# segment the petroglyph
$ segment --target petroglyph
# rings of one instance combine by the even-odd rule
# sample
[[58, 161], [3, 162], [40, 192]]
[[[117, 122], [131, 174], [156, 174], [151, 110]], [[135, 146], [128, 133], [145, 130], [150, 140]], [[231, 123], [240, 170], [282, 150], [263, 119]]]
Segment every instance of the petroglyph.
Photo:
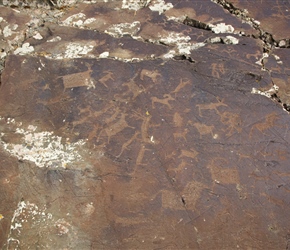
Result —
[[174, 132], [173, 135], [174, 139], [176, 142], [179, 141], [180, 138], [184, 140], [185, 141], [187, 141], [186, 136], [189, 130], [186, 128], [181, 132]]
[[227, 107], [228, 105], [224, 103], [223, 99], [221, 100], [220, 100], [217, 98], [216, 98], [218, 102], [214, 103], [199, 104], [195, 105], [198, 107], [199, 112], [199, 116], [202, 117], [202, 115], [201, 111], [206, 110], [206, 111], [211, 110], [215, 110], [218, 115], [219, 112], [217, 108], [222, 106]]
[[212, 76], [216, 78], [220, 78], [221, 76], [221, 75], [225, 74], [225, 69], [223, 64], [221, 63], [213, 63], [212, 66]]
[[140, 165], [144, 165], [142, 163], [144, 156], [145, 152], [149, 150], [148, 148], [147, 150], [145, 146], [141, 144], [140, 151], [139, 149], [138, 155], [136, 161], [136, 166], [135, 170], [136, 172], [136, 168]]
[[102, 127], [98, 124], [95, 124], [91, 130], [88, 135], [88, 140], [94, 140], [92, 139], [97, 138], [97, 136], [101, 128]]
[[[97, 118], [105, 113], [110, 109], [112, 108], [113, 104], [109, 104], [99, 111], [95, 111], [89, 106], [88, 106], [84, 108], [77, 108], [79, 111], [77, 117], [77, 118], [81, 118], [80, 119], [72, 121], [72, 131], [77, 126], [85, 123], [91, 121], [89, 120]], [[89, 134], [92, 134], [97, 135], [92, 132]]]
[[187, 123], [193, 126], [197, 129], [200, 136], [200, 139], [205, 135], [211, 134], [213, 138], [214, 134], [213, 132], [214, 126], [212, 125], [208, 126], [208, 125], [201, 123], [194, 123], [191, 121], [190, 121]]
[[[112, 109], [110, 113], [109, 111], [108, 117], [104, 119], [105, 121], [105, 123], [109, 124], [116, 120], [116, 118], [120, 115], [121, 111], [118, 107], [116, 107], [112, 106]], [[112, 112], [114, 113], [111, 113]]]
[[181, 202], [180, 201], [180, 196], [175, 192], [166, 190], [162, 190], [162, 207], [174, 210], [179, 210], [183, 207]]
[[188, 157], [192, 159], [195, 159], [198, 154], [198, 152], [191, 148], [190, 150], [186, 150], [182, 149], [181, 152], [181, 154], [177, 157], [179, 158], [184, 157]]
[[251, 138], [254, 131], [254, 130], [258, 130], [260, 132], [265, 135], [265, 132], [263, 132], [270, 129], [275, 126], [275, 122], [278, 118], [277, 114], [274, 112], [271, 113], [267, 115], [266, 114], [265, 120], [264, 122], [260, 122], [253, 125], [250, 131], [249, 136]]
[[[1, 83], [0, 100], [0, 249], [33, 249], [37, 248], [58, 249], [279, 249], [290, 248], [289, 223], [285, 218], [289, 218], [290, 182], [289, 166], [290, 116], [281, 109], [290, 109], [289, 79], [290, 45], [290, 20], [279, 15], [289, 16], [282, 0], [272, 1], [255, 1], [255, 6], [248, 1], [205, 0], [201, 1], [175, 0], [124, 0], [120, 1], [98, 0], [3, 0], [0, 9], [0, 31], [2, 35], [0, 58]], [[33, 214], [27, 210], [17, 219], [12, 212], [29, 205], [27, 201], [33, 202]], [[27, 2], [51, 2], [47, 8], [33, 6], [26, 7]], [[250, 14], [259, 17], [261, 24], [255, 23]], [[234, 31], [233, 36], [214, 34]], [[251, 94], [265, 95], [276, 102]], [[281, 33], [272, 32], [275, 25]], [[32, 215], [42, 221], [30, 220]], [[64, 3], [64, 8], [58, 8], [60, 2]], [[48, 219], [48, 211], [55, 219]]]
[[116, 156], [119, 157], [120, 157], [124, 151], [125, 150], [127, 150], [129, 145], [132, 144], [133, 141], [137, 139], [137, 137], [140, 133], [139, 131], [135, 131], [134, 135], [127, 141], [122, 145], [121, 151], [119, 155]]
[[151, 97], [152, 103], [152, 107], [155, 108], [155, 103], [159, 103], [165, 105], [170, 109], [172, 109], [172, 107], [169, 103], [169, 101], [173, 101], [175, 100], [172, 96], [168, 94], [164, 94], [163, 97], [165, 98], [161, 99], [160, 99], [154, 96], [155, 97]]
[[246, 56], [247, 60], [248, 59], [254, 58], [254, 60], [258, 60], [261, 56], [261, 54], [262, 54], [260, 50], [256, 50], [256, 53], [248, 53]]
[[181, 127], [183, 124], [183, 119], [178, 112], [175, 112], [173, 116], [173, 120], [174, 126], [179, 127]]
[[108, 87], [106, 83], [109, 79], [110, 80], [114, 81], [113, 74], [114, 76], [114, 73], [110, 71], [104, 71], [105, 75], [106, 76], [104, 76], [97, 81], [101, 82], [107, 89]]
[[177, 168], [174, 169], [175, 172], [180, 172], [184, 171], [185, 167], [188, 165], [186, 161], [185, 161], [183, 158], [179, 164], [178, 164]]
[[124, 83], [123, 86], [127, 86], [128, 87], [128, 91], [132, 93], [133, 95], [132, 100], [136, 100], [134, 99], [138, 96], [144, 91], [142, 87], [141, 89], [132, 79], [131, 81]]
[[148, 134], [148, 130], [150, 125], [150, 121], [152, 117], [151, 115], [141, 115], [140, 113], [134, 112], [133, 115], [136, 119], [140, 119], [142, 120], [141, 129], [141, 133], [142, 141], [146, 143], [150, 143], [151, 142], [150, 138]]
[[142, 69], [141, 73], [140, 74], [140, 78], [141, 80], [145, 80], [144, 76], [145, 77], [149, 77], [154, 83], [156, 83], [158, 78], [163, 76], [156, 70], [152, 71], [146, 69]]
[[202, 190], [206, 188], [206, 187], [203, 183], [196, 181], [192, 181], [187, 184], [181, 194], [186, 204], [186, 207], [194, 211], [196, 208], [196, 204], [198, 200], [200, 197]]
[[95, 86], [93, 81], [91, 78], [92, 69], [90, 69], [84, 72], [77, 73], [65, 75], [61, 77], [63, 81], [64, 87], [65, 89], [70, 88], [86, 86], [88, 89], [91, 88], [95, 88]]
[[228, 131], [226, 135], [229, 136], [233, 135], [236, 132], [240, 133], [242, 130], [242, 121], [239, 114], [231, 113], [233, 112], [222, 112], [224, 113], [219, 113], [221, 122], [228, 127], [227, 128], [225, 131]]
[[216, 183], [229, 184], [239, 184], [240, 180], [239, 179], [239, 174], [236, 168], [229, 168], [229, 163], [227, 159], [223, 158], [215, 158], [210, 161], [210, 162], [207, 166], [207, 167], [210, 171], [212, 176], [212, 180]]
[[113, 136], [114, 136], [122, 131], [126, 128], [131, 128], [133, 129], [134, 127], [128, 125], [128, 124], [125, 118], [126, 118], [127, 115], [123, 113], [122, 112], [120, 119], [116, 122], [106, 128], [102, 130], [101, 131], [98, 137], [98, 142], [100, 138], [105, 133], [108, 139], [107, 140], [108, 144], [110, 142], [110, 138]]
[[176, 95], [179, 91], [180, 93], [180, 90], [184, 88], [188, 85], [192, 85], [191, 84], [190, 80], [187, 79], [185, 82], [181, 77], [180, 82], [177, 87], [176, 87], [174, 91], [171, 92], [171, 94], [175, 94], [175, 98], [176, 96]]

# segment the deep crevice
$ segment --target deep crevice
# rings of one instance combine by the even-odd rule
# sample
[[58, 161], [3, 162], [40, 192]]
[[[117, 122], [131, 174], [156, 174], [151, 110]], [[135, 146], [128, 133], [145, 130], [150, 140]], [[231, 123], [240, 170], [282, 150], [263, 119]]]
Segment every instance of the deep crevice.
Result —
[[[270, 54], [275, 47], [282, 48], [290, 48], [290, 39], [287, 39], [275, 40], [272, 34], [262, 29], [257, 21], [250, 17], [249, 16], [247, 12], [236, 7], [231, 3], [230, 3], [225, 0], [211, 0], [214, 2], [237, 17], [238, 18], [250, 24], [253, 28], [259, 32], [259, 36], [257, 37], [253, 35], [252, 36], [253, 38], [260, 39], [263, 43], [263, 53]], [[284, 103], [282, 101], [279, 96], [279, 90], [277, 89], [278, 90], [273, 93], [267, 93], [271, 95], [269, 96], [265, 95], [276, 103], [282, 106], [283, 110], [284, 110], [288, 113], [290, 113], [290, 104]], [[261, 63], [262, 69], [268, 71], [270, 74], [270, 70], [266, 68], [266, 66], [264, 60], [264, 55], [261, 59]], [[268, 91], [260, 91], [264, 95]], [[273, 82], [273, 88], [275, 89], [276, 86]]]
[[199, 29], [207, 30], [211, 30], [210, 26], [208, 24], [201, 22], [197, 20], [192, 19], [188, 17], [187, 16], [183, 22], [183, 24]]
[[182, 197], [181, 196], [181, 200], [184, 206], [186, 205], [185, 199]]
[[240, 9], [236, 7], [231, 3], [230, 3], [225, 0], [211, 0], [240, 19], [248, 23], [255, 29], [259, 32], [259, 37], [256, 37], [253, 35], [254, 38], [258, 38], [262, 40], [263, 41], [265, 46], [265, 50], [269, 51], [271, 50], [273, 46], [283, 48], [290, 48], [290, 39], [286, 39], [276, 40], [274, 39], [273, 35], [268, 32], [263, 30], [260, 26], [258, 22], [253, 18], [249, 17], [248, 13], [244, 10]]
[[178, 61], [181, 60], [185, 60], [191, 63], [195, 63], [195, 62], [190, 56], [182, 55], [177, 55], [173, 57], [173, 59]]

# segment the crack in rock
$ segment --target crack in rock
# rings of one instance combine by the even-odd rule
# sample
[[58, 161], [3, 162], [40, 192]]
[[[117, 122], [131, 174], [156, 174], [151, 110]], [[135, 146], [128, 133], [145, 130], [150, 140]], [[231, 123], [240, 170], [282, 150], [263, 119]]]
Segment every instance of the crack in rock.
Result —
[[220, 23], [215, 25], [213, 24], [207, 24], [197, 20], [186, 17], [183, 22], [183, 24], [199, 29], [207, 30], [212, 31], [212, 32], [217, 34], [222, 33], [234, 33], [234, 27], [230, 25], [226, 25], [225, 23]]
[[276, 84], [272, 84], [274, 85], [268, 90], [260, 90], [256, 88], [252, 88], [251, 94], [258, 94], [266, 97], [274, 101], [275, 102], [280, 104], [283, 108], [283, 110], [287, 112], [288, 113], [290, 113], [290, 104], [284, 103], [283, 103], [279, 97], [278, 92], [279, 94], [279, 88]]
[[260, 33], [258, 38], [262, 40], [264, 42], [265, 50], [271, 50], [273, 46], [278, 47], [285, 48], [289, 48], [290, 46], [290, 39], [282, 39], [278, 41], [276, 41], [273, 37], [273, 35], [263, 30], [260, 26], [260, 22], [250, 17], [248, 11], [245, 9], [243, 10], [236, 7], [231, 3], [226, 1], [227, 0], [212, 0], [210, 1], [214, 2], [230, 12], [230, 13], [234, 15], [243, 21], [249, 24]]

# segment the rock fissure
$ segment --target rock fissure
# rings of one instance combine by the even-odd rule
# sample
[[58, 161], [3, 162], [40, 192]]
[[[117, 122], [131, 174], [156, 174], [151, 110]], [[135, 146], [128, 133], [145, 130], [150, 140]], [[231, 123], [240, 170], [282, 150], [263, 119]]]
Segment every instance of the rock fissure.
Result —
[[250, 17], [248, 12], [247, 10], [243, 10], [236, 7], [231, 3], [226, 0], [211, 0], [216, 3], [225, 9], [238, 18], [248, 23], [249, 24], [259, 32], [259, 37], [256, 37], [253, 35], [254, 38], [258, 38], [263, 41], [264, 45], [264, 51], [267, 52], [271, 51], [272, 47], [290, 48], [290, 42], [288, 38], [284, 39], [276, 40], [273, 37], [273, 35], [262, 29], [260, 25], [260, 22]]
[[[260, 94], [266, 96], [271, 99], [275, 102], [280, 104], [283, 108], [283, 109], [289, 113], [290, 109], [290, 103], [283, 102], [281, 98], [277, 87], [274, 83], [274, 81], [271, 76], [271, 69], [267, 68], [266, 64], [267, 58], [268, 60], [269, 55], [273, 54], [275, 48], [290, 48], [290, 39], [286, 38], [278, 40], [274, 39], [273, 35], [261, 28], [260, 22], [250, 17], [248, 11], [240, 9], [236, 7], [231, 3], [226, 0], [211, 0], [216, 3], [225, 9], [238, 18], [248, 23], [259, 32], [259, 37], [254, 36], [252, 37], [260, 39], [263, 43], [263, 55], [261, 59], [256, 63], [260, 63], [262, 67], [261, 70], [267, 71], [271, 78], [272, 82], [272, 86], [269, 91], [268, 91], [260, 90], [255, 93]], [[275, 93], [268, 95], [273, 89], [275, 89]]]

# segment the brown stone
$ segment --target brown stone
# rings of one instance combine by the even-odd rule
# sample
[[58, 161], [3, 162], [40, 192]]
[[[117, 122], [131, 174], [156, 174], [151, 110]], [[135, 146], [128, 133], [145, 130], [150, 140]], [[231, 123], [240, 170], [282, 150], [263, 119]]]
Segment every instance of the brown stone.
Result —
[[[287, 48], [272, 48], [263, 37], [255, 38], [260, 27], [243, 23], [241, 16], [231, 14], [228, 9], [211, 1], [196, 2], [166, 1], [161, 9], [157, 9], [156, 1], [115, 1], [106, 3], [99, 1], [95, 3], [84, 3], [62, 10], [22, 9], [14, 15], [30, 15], [33, 20], [55, 13], [64, 13], [32, 29], [24, 21], [22, 30], [27, 36], [17, 48], [10, 48], [1, 77], [0, 99], [0, 245], [5, 249], [202, 249], [284, 249], [289, 247], [289, 195], [288, 188], [289, 148], [288, 79], [289, 57]], [[230, 1], [239, 9], [246, 3]], [[249, 11], [248, 18], [255, 18], [256, 9]], [[279, 32], [274, 29], [270, 35], [280, 37]]]

